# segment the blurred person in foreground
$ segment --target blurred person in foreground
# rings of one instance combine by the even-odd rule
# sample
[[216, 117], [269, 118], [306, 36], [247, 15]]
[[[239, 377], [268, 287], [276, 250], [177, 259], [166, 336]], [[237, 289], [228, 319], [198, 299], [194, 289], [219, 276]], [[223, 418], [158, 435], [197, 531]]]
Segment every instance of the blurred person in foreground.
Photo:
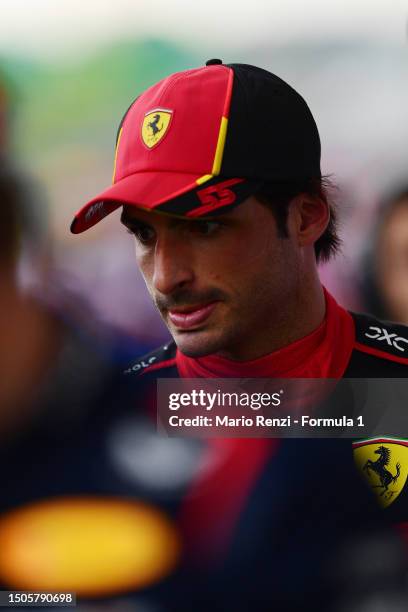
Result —
[[360, 286], [366, 310], [376, 316], [408, 325], [408, 185], [391, 194], [381, 203], [376, 218], [376, 224], [371, 235], [370, 243], [364, 256], [361, 268], [361, 275], [362, 279]]
[[[116, 366], [115, 362], [116, 350], [104, 342], [102, 338], [92, 334], [81, 319], [81, 307], [84, 321], [92, 316], [85, 304], [77, 304], [76, 318], [66, 310], [63, 289], [59, 295], [54, 286], [47, 291], [46, 280], [40, 289], [28, 290], [21, 288], [19, 276], [20, 257], [26, 241], [31, 239], [30, 232], [35, 233], [35, 211], [30, 211], [35, 205], [32, 185], [22, 174], [10, 165], [3, 163], [0, 175], [0, 307], [1, 344], [0, 361], [2, 376], [0, 382], [0, 433], [10, 440], [21, 431], [21, 427], [39, 418], [47, 402], [55, 415], [48, 414], [49, 418], [64, 420], [74, 418], [73, 401], [78, 411], [85, 410], [86, 400], [80, 406], [82, 399], [98, 396], [111, 378], [115, 378]], [[108, 376], [100, 381], [95, 373], [101, 374], [101, 368]], [[39, 251], [43, 245], [36, 238], [32, 242]]]
[[134, 601], [134, 593], [163, 577], [179, 555], [176, 531], [158, 505], [150, 503], [131, 468], [133, 459], [124, 442], [128, 430], [138, 431], [128, 407], [132, 405], [122, 394], [121, 371], [116, 360], [117, 349], [96, 338], [79, 320], [71, 318], [65, 310], [63, 296], [48, 303], [46, 294], [36, 297], [21, 290], [18, 280], [18, 263], [25, 235], [28, 230], [25, 208], [32, 205], [26, 179], [3, 163], [0, 175], [0, 454], [1, 474], [0, 513], [0, 589], [36, 591], [76, 591], [79, 600], [85, 596], [88, 602], [103, 600], [105, 609], [143, 609], [142, 602]]
[[[125, 372], [140, 418], [153, 419], [156, 378], [260, 378], [329, 378], [383, 376], [406, 376], [408, 359], [401, 359], [394, 346], [377, 345], [366, 336], [371, 322], [366, 316], [349, 313], [320, 285], [317, 262], [331, 257], [339, 246], [334, 215], [320, 170], [320, 142], [316, 124], [303, 98], [281, 79], [262, 69], [242, 64], [223, 65], [220, 60], [209, 60], [205, 67], [172, 75], [148, 89], [133, 102], [118, 126], [113, 185], [77, 212], [71, 227], [72, 233], [84, 232], [111, 212], [122, 207], [121, 221], [135, 238], [136, 258], [149, 291], [174, 340], [138, 361]], [[190, 610], [338, 610], [400, 609], [406, 603], [398, 598], [394, 570], [405, 576], [406, 566], [398, 564], [396, 551], [379, 537], [377, 507], [354, 467], [350, 440], [218, 439], [202, 442], [199, 471], [195, 462], [186, 463], [178, 519], [184, 538], [189, 571], [198, 566], [208, 579], [190, 593], [187, 580], [183, 604]], [[180, 461], [169, 453], [170, 469], [180, 469]], [[166, 444], [178, 446], [184, 441], [171, 439]]]

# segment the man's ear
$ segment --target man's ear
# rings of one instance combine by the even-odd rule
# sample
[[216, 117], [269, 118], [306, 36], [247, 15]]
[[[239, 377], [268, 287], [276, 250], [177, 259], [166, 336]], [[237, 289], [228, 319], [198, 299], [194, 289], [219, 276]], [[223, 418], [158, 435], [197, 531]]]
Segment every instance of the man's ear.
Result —
[[289, 217], [288, 221], [294, 237], [296, 239], [299, 246], [311, 246], [317, 241], [327, 228], [330, 218], [330, 211], [327, 203], [320, 198], [309, 196], [306, 194], [299, 194], [290, 202]]

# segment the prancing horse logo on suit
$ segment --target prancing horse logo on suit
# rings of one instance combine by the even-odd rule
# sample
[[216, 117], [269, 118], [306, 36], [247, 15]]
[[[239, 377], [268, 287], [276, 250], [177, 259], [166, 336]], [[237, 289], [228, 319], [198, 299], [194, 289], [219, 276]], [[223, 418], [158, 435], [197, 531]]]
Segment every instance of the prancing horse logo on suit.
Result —
[[171, 122], [173, 110], [157, 108], [146, 113], [142, 124], [141, 135], [143, 143], [150, 149], [157, 145], [168, 131]]
[[353, 449], [355, 462], [358, 468], [363, 474], [375, 494], [381, 506], [386, 507], [393, 503], [403, 490], [408, 476], [408, 440], [388, 438], [376, 438], [353, 443]]

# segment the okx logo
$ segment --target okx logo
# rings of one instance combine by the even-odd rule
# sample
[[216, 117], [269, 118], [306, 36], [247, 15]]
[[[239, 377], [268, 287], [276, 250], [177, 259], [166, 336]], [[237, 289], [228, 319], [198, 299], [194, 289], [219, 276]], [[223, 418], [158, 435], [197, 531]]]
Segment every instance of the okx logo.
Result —
[[[366, 332], [365, 335], [367, 338], [374, 339], [380, 341], [385, 341], [388, 345], [393, 347], [402, 352], [405, 352], [408, 339], [399, 336], [395, 333], [390, 333], [387, 329], [374, 326], [369, 326], [370, 333]], [[406, 346], [401, 346], [404, 344]]]

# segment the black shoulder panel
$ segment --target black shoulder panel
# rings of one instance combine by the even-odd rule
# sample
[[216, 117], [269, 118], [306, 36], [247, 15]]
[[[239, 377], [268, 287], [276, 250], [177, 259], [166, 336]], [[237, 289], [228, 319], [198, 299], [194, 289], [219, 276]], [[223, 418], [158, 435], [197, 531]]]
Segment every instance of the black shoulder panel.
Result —
[[392, 322], [379, 320], [369, 315], [352, 313], [355, 322], [356, 334], [356, 342], [372, 349], [400, 358], [406, 358], [408, 364], [408, 327], [401, 324]]
[[354, 348], [349, 363], [343, 377], [346, 378], [406, 378], [408, 374], [407, 364], [394, 361], [388, 358], [385, 352], [383, 358]]
[[379, 320], [369, 315], [352, 313], [355, 325], [356, 342], [349, 365], [344, 377], [389, 377], [393, 378], [398, 377], [405, 378], [408, 373], [408, 327], [397, 323]]
[[138, 359], [138, 361], [126, 369], [123, 373], [125, 375], [140, 375], [149, 372], [151, 367], [152, 370], [161, 369], [155, 366], [163, 365], [163, 370], [169, 367], [176, 367], [174, 362], [176, 355], [176, 345], [174, 341], [169, 341], [169, 342], [144, 356]]

